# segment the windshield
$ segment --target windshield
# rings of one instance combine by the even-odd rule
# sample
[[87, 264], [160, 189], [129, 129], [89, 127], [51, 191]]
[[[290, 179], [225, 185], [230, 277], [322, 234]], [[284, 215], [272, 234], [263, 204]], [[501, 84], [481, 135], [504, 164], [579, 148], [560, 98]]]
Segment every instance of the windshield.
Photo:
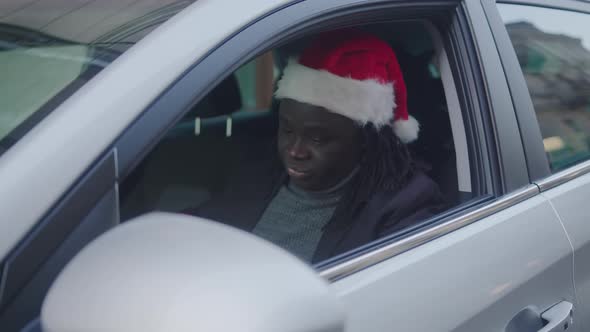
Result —
[[148, 0], [93, 0], [87, 1], [65, 0], [3, 0], [0, 4], [0, 85], [0, 155], [9, 148], [48, 114], [121, 54], [154, 29], [194, 1]]

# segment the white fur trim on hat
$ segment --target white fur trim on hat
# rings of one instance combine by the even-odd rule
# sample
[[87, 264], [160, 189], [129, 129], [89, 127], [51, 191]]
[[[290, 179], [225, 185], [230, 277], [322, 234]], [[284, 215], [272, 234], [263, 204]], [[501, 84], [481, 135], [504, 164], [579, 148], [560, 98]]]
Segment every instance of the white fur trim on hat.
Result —
[[414, 117], [410, 116], [407, 120], [398, 120], [394, 121], [393, 126], [394, 133], [398, 136], [403, 143], [409, 143], [417, 139], [418, 137], [420, 126], [417, 120]]
[[317, 70], [301, 65], [294, 59], [290, 59], [288, 64], [284, 71], [283, 77], [278, 83], [278, 88], [275, 94], [276, 97], [282, 99], [286, 98], [322, 107], [330, 111], [350, 118], [362, 125], [372, 123], [377, 127], [390, 124], [394, 114], [395, 100], [393, 84], [382, 84], [374, 80], [366, 80], [362, 81], [338, 76], [324, 70]]

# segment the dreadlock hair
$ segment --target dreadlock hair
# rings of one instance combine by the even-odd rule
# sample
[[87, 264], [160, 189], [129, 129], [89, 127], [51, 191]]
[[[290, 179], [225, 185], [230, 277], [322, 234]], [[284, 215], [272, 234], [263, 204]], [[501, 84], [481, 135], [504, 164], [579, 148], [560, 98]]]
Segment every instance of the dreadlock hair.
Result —
[[351, 183], [347, 191], [342, 198], [340, 205], [344, 208], [341, 212], [350, 216], [359, 208], [362, 203], [368, 201], [375, 192], [386, 191], [396, 191], [405, 186], [415, 171], [410, 153], [406, 145], [402, 143], [389, 126], [384, 126], [380, 128], [376, 128], [373, 124], [369, 123], [361, 128], [361, 139], [363, 140], [364, 150], [361, 156], [360, 167], [357, 175]]

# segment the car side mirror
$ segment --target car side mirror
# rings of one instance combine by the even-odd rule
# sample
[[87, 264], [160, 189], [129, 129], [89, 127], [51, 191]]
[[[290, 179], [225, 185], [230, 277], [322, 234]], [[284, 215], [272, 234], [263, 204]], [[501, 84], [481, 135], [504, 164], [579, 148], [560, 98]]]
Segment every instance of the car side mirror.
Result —
[[42, 307], [41, 321], [44, 332], [86, 331], [186, 331], [331, 332], [344, 331], [344, 315], [342, 306], [328, 288], [327, 283], [314, 272], [312, 268], [285, 251], [253, 235], [221, 224], [190, 216], [167, 213], [150, 213], [125, 223], [100, 236], [81, 251], [62, 271], [50, 289]]

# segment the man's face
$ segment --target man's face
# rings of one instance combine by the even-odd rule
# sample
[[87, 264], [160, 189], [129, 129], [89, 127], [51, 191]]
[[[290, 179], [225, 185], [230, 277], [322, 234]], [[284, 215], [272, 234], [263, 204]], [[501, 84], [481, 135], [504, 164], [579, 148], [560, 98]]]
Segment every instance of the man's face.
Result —
[[328, 111], [323, 108], [286, 99], [280, 103], [279, 115], [278, 151], [284, 166], [293, 184], [307, 191], [319, 191], [328, 189], [337, 184], [350, 174], [360, 160], [361, 146], [360, 128], [349, 118]]

